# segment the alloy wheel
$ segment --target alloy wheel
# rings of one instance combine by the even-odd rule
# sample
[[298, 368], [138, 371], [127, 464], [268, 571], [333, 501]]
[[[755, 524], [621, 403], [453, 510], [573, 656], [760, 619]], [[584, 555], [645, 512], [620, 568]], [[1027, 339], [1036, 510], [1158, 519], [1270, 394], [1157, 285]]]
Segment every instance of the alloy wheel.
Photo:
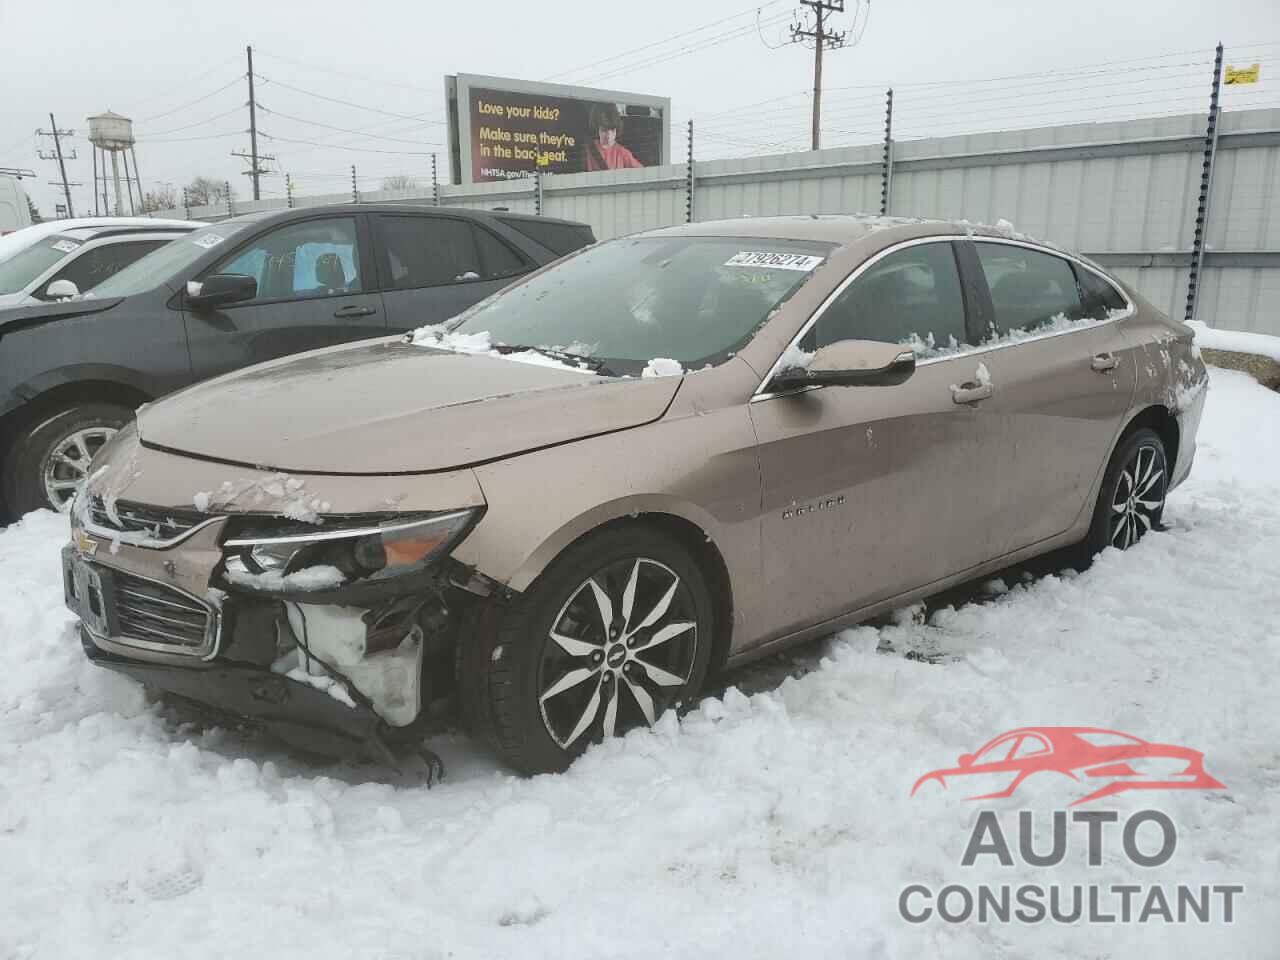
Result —
[[1136, 448], [1132, 456], [1120, 472], [1111, 504], [1108, 544], [1123, 550], [1129, 547], [1148, 531], [1158, 524], [1164, 504], [1166, 484], [1164, 466], [1158, 450], [1154, 445], [1144, 443]]
[[62, 438], [47, 454], [41, 471], [45, 493], [51, 506], [60, 512], [68, 512], [78, 488], [87, 476], [89, 465], [94, 456], [117, 431], [115, 427], [97, 426], [80, 429]]
[[584, 735], [610, 737], [640, 723], [652, 725], [663, 711], [673, 705], [688, 683], [695, 665], [699, 636], [692, 591], [670, 567], [650, 558], [635, 557], [617, 561], [596, 572], [572, 591], [553, 620], [544, 645], [538, 676], [539, 708], [548, 734], [566, 751], [583, 742]]

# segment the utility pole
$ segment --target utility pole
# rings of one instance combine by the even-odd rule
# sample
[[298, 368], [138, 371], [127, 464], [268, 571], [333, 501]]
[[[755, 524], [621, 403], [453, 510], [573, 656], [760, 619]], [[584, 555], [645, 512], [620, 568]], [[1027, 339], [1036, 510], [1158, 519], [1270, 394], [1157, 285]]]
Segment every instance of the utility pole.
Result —
[[826, 30], [826, 18], [829, 13], [844, 13], [844, 0], [800, 0], [801, 5], [812, 9], [814, 18], [812, 29], [807, 29], [800, 23], [793, 24], [791, 28], [792, 42], [813, 41], [815, 50], [811, 149], [816, 150], [820, 149], [820, 131], [823, 53], [826, 46], [834, 50], [844, 45], [847, 35], [846, 31]]
[[61, 130], [57, 127], [54, 115], [50, 112], [51, 134], [38, 129], [37, 134], [41, 136], [52, 136], [55, 148], [54, 154], [48, 156], [42, 151], [38, 151], [38, 156], [42, 159], [56, 159], [59, 166], [61, 182], [63, 188], [68, 213], [68, 217], [75, 217], [69, 188], [71, 184], [67, 178], [65, 159], [77, 159], [74, 150], [69, 157], [64, 157], [61, 145], [61, 136], [69, 137], [74, 135], [74, 129]]
[[252, 50], [251, 46], [246, 47], [248, 67], [249, 115], [250, 150], [248, 154], [242, 151], [231, 151], [231, 155], [243, 158], [250, 162], [250, 169], [242, 172], [251, 177], [253, 200], [260, 200], [260, 178], [263, 174], [273, 172], [262, 168], [262, 161], [276, 161], [275, 155], [259, 155], [257, 143], [256, 105]]
[[247, 54], [250, 127], [251, 175], [253, 186], [253, 200], [260, 200], [260, 173], [258, 159], [256, 121], [256, 110], [252, 46], [248, 44], [246, 48]]

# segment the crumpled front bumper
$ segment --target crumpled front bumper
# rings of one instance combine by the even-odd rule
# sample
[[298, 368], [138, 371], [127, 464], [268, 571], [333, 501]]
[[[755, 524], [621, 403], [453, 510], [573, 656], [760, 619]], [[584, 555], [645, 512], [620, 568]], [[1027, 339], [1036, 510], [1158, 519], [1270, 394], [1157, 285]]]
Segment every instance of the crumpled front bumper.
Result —
[[260, 667], [222, 661], [190, 666], [149, 663], [113, 655], [101, 649], [82, 626], [79, 633], [85, 654], [96, 665], [118, 672], [150, 687], [189, 700], [227, 720], [263, 727], [290, 744], [327, 756], [349, 759], [387, 759], [387, 749], [382, 737], [386, 725], [366, 705], [347, 706], [323, 691]]
[[[256, 593], [232, 586], [219, 575], [226, 524], [237, 513], [269, 518], [291, 513], [299, 501], [345, 516], [403, 511], [412, 513], [483, 506], [483, 497], [471, 470], [432, 477], [430, 483], [403, 477], [290, 476], [274, 471], [226, 467], [141, 446], [134, 429], [126, 429], [103, 451], [72, 518], [72, 543], [62, 554], [67, 603], [79, 618], [84, 651], [94, 663], [190, 701], [232, 720], [267, 727], [286, 740], [317, 753], [346, 757], [361, 755], [390, 759], [386, 745], [417, 735], [447, 708], [442, 690], [452, 677], [439, 624], [428, 630], [428, 616], [456, 570], [437, 571], [387, 590], [392, 596], [371, 598], [335, 591], [296, 594]], [[324, 623], [340, 613], [353, 625], [367, 612], [369, 649], [354, 665], [320, 650]], [[144, 516], [169, 524], [151, 533], [127, 532], [124, 527]], [[311, 611], [311, 637], [293, 632], [289, 613]], [[395, 686], [386, 678], [403, 663], [411, 670], [412, 682]], [[404, 622], [404, 642], [389, 649], [384, 640]], [[305, 647], [309, 656], [302, 665], [285, 662]], [[422, 699], [424, 674], [431, 680], [430, 699]], [[428, 599], [417, 606], [399, 601], [420, 595]], [[377, 672], [381, 681], [374, 690], [366, 681]], [[94, 514], [89, 497], [100, 498]], [[428, 645], [433, 659], [423, 660]]]

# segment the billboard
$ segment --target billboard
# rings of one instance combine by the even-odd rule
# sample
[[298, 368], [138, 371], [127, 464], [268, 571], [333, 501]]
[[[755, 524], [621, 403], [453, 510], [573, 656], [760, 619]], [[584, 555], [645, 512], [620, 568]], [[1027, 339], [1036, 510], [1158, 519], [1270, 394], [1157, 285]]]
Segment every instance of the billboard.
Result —
[[449, 118], [451, 178], [454, 183], [484, 183], [532, 177], [537, 173], [575, 173], [656, 166], [669, 162], [669, 99], [624, 92], [461, 74], [445, 78]]

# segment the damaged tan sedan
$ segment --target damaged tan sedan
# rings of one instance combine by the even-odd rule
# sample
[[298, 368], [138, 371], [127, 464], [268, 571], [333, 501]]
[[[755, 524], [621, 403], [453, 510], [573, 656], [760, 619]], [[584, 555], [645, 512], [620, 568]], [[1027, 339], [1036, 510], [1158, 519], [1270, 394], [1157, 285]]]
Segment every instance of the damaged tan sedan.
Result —
[[148, 407], [102, 451], [75, 505], [64, 563], [67, 602], [80, 618], [84, 649], [95, 662], [328, 754], [390, 756], [460, 718], [518, 771], [562, 770], [589, 743], [646, 723], [695, 696], [708, 672], [816, 636], [1039, 553], [1076, 544], [1084, 558], [1110, 545], [1124, 550], [1160, 524], [1166, 492], [1189, 474], [1206, 381], [1190, 329], [1171, 321], [1093, 263], [1005, 231], [946, 223], [847, 217], [787, 217], [692, 224], [598, 244], [528, 277], [444, 325], [274, 361], [198, 385]]

